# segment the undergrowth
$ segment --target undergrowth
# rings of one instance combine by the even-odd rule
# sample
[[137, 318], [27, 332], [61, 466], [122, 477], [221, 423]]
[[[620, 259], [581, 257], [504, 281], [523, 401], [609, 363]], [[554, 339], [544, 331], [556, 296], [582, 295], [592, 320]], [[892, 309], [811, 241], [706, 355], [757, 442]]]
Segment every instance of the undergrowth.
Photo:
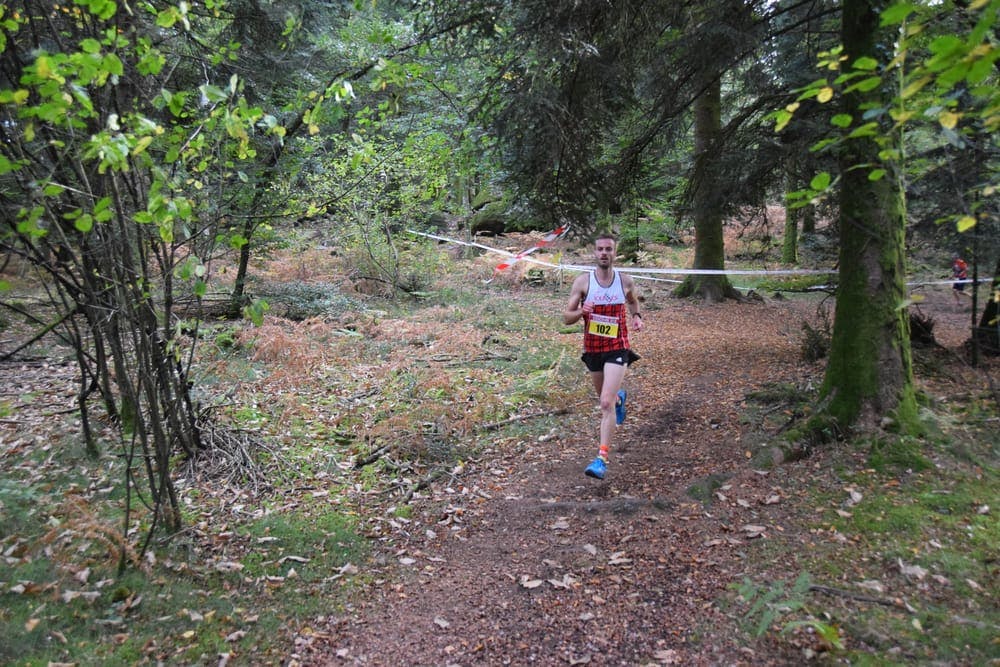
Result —
[[[0, 483], [0, 552], [5, 560], [0, 585], [0, 663], [21, 665], [74, 664], [280, 664], [309, 622], [342, 608], [355, 586], [369, 580], [367, 547], [388, 521], [405, 522], [417, 484], [451, 472], [495, 442], [513, 448], [557, 427], [551, 415], [579, 390], [577, 359], [566, 359], [552, 313], [510, 293], [444, 279], [421, 301], [393, 302], [342, 294], [330, 283], [314, 282], [307, 263], [274, 259], [255, 287], [272, 307], [261, 323], [205, 323], [194, 369], [197, 401], [215, 429], [227, 430], [232, 448], [218, 454], [211, 468], [190, 466], [178, 485], [186, 528], [176, 536], [159, 534], [143, 557], [121, 536], [124, 472], [121, 459], [110, 454], [95, 462], [83, 460], [76, 430], [68, 424], [2, 453], [6, 472]], [[270, 476], [256, 488], [241, 484], [232, 467], [253, 464]], [[150, 517], [140, 502], [131, 522], [147, 527]], [[117, 572], [123, 551], [127, 564], [124, 576]]]
[[995, 664], [1000, 652], [1000, 586], [1000, 513], [995, 503], [1000, 494], [1000, 444], [987, 424], [977, 428], [957, 425], [948, 414], [940, 414], [939, 423], [945, 425], [932, 438], [867, 439], [836, 445], [842, 452], [829, 458], [841, 461], [809, 484], [801, 520], [808, 525], [790, 532], [810, 537], [788, 544], [780, 538], [752, 553], [749, 570], [772, 571], [770, 559], [779, 559], [799, 573], [786, 579], [746, 579], [733, 587], [738, 596], [732, 609], [750, 637], [768, 637], [781, 642], [805, 659], [826, 653], [842, 664]]

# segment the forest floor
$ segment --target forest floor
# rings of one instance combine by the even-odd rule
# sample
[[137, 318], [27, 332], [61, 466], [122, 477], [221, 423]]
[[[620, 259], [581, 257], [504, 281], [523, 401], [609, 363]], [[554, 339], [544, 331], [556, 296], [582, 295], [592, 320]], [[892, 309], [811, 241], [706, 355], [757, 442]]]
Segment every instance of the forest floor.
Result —
[[[464, 462], [460, 475], [414, 498], [414, 511], [374, 558], [383, 567], [341, 612], [328, 615], [299, 638], [293, 664], [418, 665], [737, 665], [798, 664], [830, 647], [810, 630], [758, 639], [748, 633], [732, 586], [742, 581], [793, 581], [803, 570], [803, 562], [856, 540], [831, 528], [833, 515], [850, 507], [853, 489], [843, 475], [865, 469], [867, 452], [831, 445], [796, 463], [762, 466], [760, 454], [794, 415], [789, 405], [755, 405], [752, 395], [782, 385], [811, 391], [822, 380], [822, 364], [802, 362], [802, 322], [817, 326], [817, 297], [713, 305], [668, 298], [666, 291], [647, 293], [644, 331], [633, 338], [641, 358], [626, 377], [628, 418], [618, 429], [606, 480], [586, 478], [582, 471], [596, 453], [595, 435], [599, 413], [594, 398], [570, 406], [558, 429], [521, 448], [485, 447], [476, 459]], [[936, 320], [937, 357], [945, 362], [921, 386], [946, 399], [968, 392], [961, 350], [968, 324], [968, 301], [955, 302], [949, 289], [929, 293], [922, 309]], [[868, 597], [861, 579], [888, 581], [903, 576], [875, 557], [874, 574], [848, 573], [843, 580], [825, 581], [834, 597], [817, 605], [849, 614], [852, 607], [899, 603], [906, 586], [884, 596]], [[831, 505], [818, 508], [806, 500], [826, 491]], [[881, 649], [906, 660], [906, 651], [886, 640]], [[561, 299], [535, 304], [559, 313]], [[844, 637], [857, 648], [872, 638]], [[590, 384], [581, 363], [578, 381]]]
[[[919, 444], [930, 467], [873, 464], [873, 443], [829, 443], [796, 462], [772, 465], [771, 448], [808, 408], [822, 379], [824, 361], [803, 361], [804, 324], [823, 331], [822, 294], [708, 304], [671, 297], [669, 288], [643, 283], [645, 330], [632, 338], [641, 359], [626, 375], [628, 417], [617, 431], [606, 480], [586, 478], [582, 471], [595, 455], [599, 411], [578, 353], [580, 333], [557, 323], [569, 289], [561, 279], [534, 285], [513, 280], [482, 286], [492, 259], [458, 268], [470, 277], [456, 298], [397, 311], [355, 312], [333, 299], [335, 316], [295, 320], [272, 317], [261, 327], [222, 322], [206, 334], [207, 359], [198, 367], [208, 391], [224, 395], [239, 433], [269, 433], [264, 459], [291, 464], [258, 489], [232, 485], [229, 465], [181, 483], [191, 524], [138, 566], [146, 575], [109, 587], [118, 551], [104, 548], [118, 529], [117, 462], [113, 445], [96, 468], [82, 454], [74, 421], [75, 368], [65, 349], [54, 347], [0, 366], [0, 547], [10, 570], [0, 577], [0, 631], [11, 643], [0, 654], [23, 664], [472, 665], [784, 665], [867, 654], [906, 664], [988, 664], [1000, 626], [1000, 528], [995, 499], [1000, 442], [996, 437], [995, 358], [972, 370], [965, 357], [970, 301], [956, 301], [947, 284], [926, 289], [919, 310], [934, 321], [937, 346], [913, 349], [918, 388], [947, 431]], [[296, 285], [332, 278], [315, 253], [275, 260], [285, 268], [260, 270], [261, 279]], [[423, 432], [464, 434], [442, 458], [419, 450]], [[484, 425], [480, 404], [511, 421]], [[378, 442], [407, 451], [371, 457]], [[348, 286], [321, 282], [314, 291], [324, 296]], [[19, 338], [12, 330], [0, 343], [12, 347]], [[806, 573], [810, 590], [792, 587]]]

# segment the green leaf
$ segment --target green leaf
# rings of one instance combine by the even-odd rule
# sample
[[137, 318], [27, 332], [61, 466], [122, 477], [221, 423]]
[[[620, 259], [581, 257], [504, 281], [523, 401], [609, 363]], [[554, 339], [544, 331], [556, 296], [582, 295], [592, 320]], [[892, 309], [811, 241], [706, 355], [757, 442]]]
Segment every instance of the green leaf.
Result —
[[828, 172], [819, 172], [810, 182], [810, 186], [813, 190], [820, 191], [824, 190], [830, 185], [831, 177]]
[[243, 316], [252, 321], [255, 326], [260, 326], [263, 322], [263, 317], [266, 311], [269, 310], [269, 306], [267, 302], [260, 299], [256, 299], [251, 303], [243, 308]]
[[227, 93], [218, 87], [210, 84], [204, 84], [199, 87], [199, 91], [205, 96], [209, 103], [216, 103], [224, 101], [228, 98]]
[[0, 154], [0, 175], [4, 175], [10, 173], [19, 169], [17, 163], [11, 161], [4, 155]]
[[854, 69], [868, 71], [875, 70], [878, 66], [878, 61], [871, 57], [865, 56], [856, 60], [853, 65]]
[[92, 230], [94, 221], [92, 215], [85, 213], [74, 221], [75, 228], [82, 233], [87, 233]]
[[868, 180], [873, 182], [881, 180], [886, 174], [886, 169], [878, 168], [871, 171], [868, 176]]
[[102, 67], [112, 74], [120, 77], [124, 72], [124, 67], [121, 61], [117, 55], [113, 53], [109, 53], [104, 56], [101, 63]]
[[819, 141], [812, 145], [809, 150], [814, 153], [819, 152], [831, 145], [838, 143], [838, 139], [828, 138]]
[[779, 110], [773, 113], [776, 120], [774, 131], [779, 132], [786, 127], [793, 117], [793, 114], [783, 110]]
[[845, 93], [852, 92], [856, 90], [862, 92], [868, 92], [880, 86], [882, 82], [881, 77], [877, 76], [873, 76], [864, 79], [846, 88]]
[[909, 15], [916, 10], [916, 6], [912, 4], [903, 2], [905, 3], [899, 3], [889, 7], [882, 12], [880, 16], [881, 27], [899, 24], [906, 20]]
[[846, 128], [850, 126], [853, 121], [852, 115], [848, 114], [837, 114], [831, 118], [831, 124], [837, 127]]
[[878, 132], [878, 127], [877, 123], [867, 123], [857, 128], [849, 134], [849, 138], [855, 138], [875, 136]]
[[972, 63], [969, 68], [966, 80], [974, 86], [984, 81], [993, 70], [993, 62], [989, 59], [985, 58], [981, 58]]
[[80, 44], [81, 50], [86, 53], [94, 54], [99, 53], [101, 49], [101, 44], [95, 39], [91, 38], [87, 38], [82, 40]]
[[96, 202], [94, 209], [94, 219], [98, 222], [106, 222], [113, 217], [112, 201], [110, 197], [104, 197]]
[[179, 13], [175, 7], [169, 7], [161, 11], [157, 14], [156, 25], [160, 27], [167, 28], [172, 27], [180, 18]]
[[957, 231], [961, 233], [966, 232], [976, 226], [976, 219], [972, 216], [962, 216], [957, 220], [956, 225]]

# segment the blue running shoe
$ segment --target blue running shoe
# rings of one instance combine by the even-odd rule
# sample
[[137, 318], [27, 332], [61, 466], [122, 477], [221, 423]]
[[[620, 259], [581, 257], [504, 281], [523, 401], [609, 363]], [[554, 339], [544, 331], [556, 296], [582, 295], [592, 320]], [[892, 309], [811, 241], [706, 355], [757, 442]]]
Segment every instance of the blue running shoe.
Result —
[[626, 391], [623, 389], [618, 391], [618, 400], [615, 407], [616, 421], [617, 424], [621, 424], [624, 422], [626, 415], [626, 408], [625, 404], [626, 400]]
[[605, 460], [598, 456], [585, 470], [586, 475], [600, 480], [604, 479], [606, 471], [606, 464]]

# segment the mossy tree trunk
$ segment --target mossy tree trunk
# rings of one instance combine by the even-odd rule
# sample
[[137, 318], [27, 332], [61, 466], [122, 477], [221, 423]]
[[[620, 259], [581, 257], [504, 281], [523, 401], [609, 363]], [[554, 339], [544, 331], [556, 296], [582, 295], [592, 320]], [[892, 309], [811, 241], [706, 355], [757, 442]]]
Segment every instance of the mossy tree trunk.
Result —
[[[905, 202], [898, 168], [879, 159], [880, 146], [875, 140], [864, 138], [847, 141], [839, 158], [841, 167], [839, 282], [829, 362], [821, 391], [825, 413], [841, 430], [878, 428], [889, 417], [905, 432], [917, 427], [907, 309], [901, 307], [906, 298], [905, 275]], [[871, 0], [846, 0], [843, 5], [842, 38], [850, 62], [862, 56], [878, 58], [891, 48], [892, 35], [879, 33], [879, 3]], [[879, 89], [864, 93], [856, 92], [845, 97], [848, 112], [855, 112], [866, 104], [884, 104]], [[870, 169], [859, 165], [880, 165], [888, 171], [882, 179], [869, 180]]]
[[[726, 188], [720, 183], [718, 158], [721, 135], [721, 84], [718, 77], [714, 77], [694, 102], [693, 108], [695, 125], [694, 131], [695, 151], [691, 188], [691, 198], [695, 229], [695, 242], [694, 269], [724, 270], [725, 253], [723, 229], [723, 211]], [[739, 294], [731, 285], [725, 275], [698, 274], [689, 276], [674, 292], [678, 297], [699, 296], [708, 301], [717, 302], [727, 298], [739, 298]]]
[[[802, 216], [803, 209], [799, 207], [785, 206], [785, 221], [782, 248], [782, 262], [786, 264], [798, 264], [798, 242], [799, 220]], [[798, 190], [799, 171], [798, 166], [799, 162], [797, 150], [793, 149], [786, 160], [785, 167], [785, 180], [786, 194]]]
[[996, 265], [994, 269], [989, 298], [974, 334], [980, 352], [992, 355], [1000, 355], [1000, 257], [998, 257]]

